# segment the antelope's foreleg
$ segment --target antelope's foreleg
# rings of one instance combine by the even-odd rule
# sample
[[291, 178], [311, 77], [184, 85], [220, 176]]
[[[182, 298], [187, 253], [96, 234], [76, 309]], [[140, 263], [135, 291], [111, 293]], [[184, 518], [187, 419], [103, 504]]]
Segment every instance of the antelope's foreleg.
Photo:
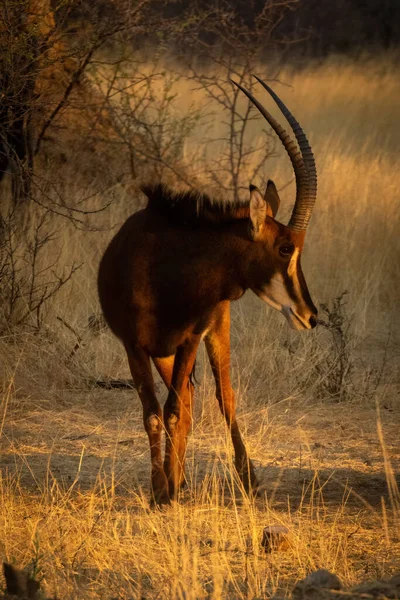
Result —
[[253, 466], [248, 456], [243, 442], [241, 436], [236, 418], [235, 398], [230, 379], [230, 310], [228, 302], [224, 302], [220, 307], [215, 319], [213, 329], [209, 331], [205, 339], [206, 347], [216, 384], [216, 394], [221, 411], [225, 419], [230, 431], [235, 453], [235, 466], [244, 487], [247, 492], [257, 489], [258, 485]]
[[194, 388], [190, 381], [190, 375], [192, 371], [200, 339], [200, 335], [193, 335], [187, 342], [178, 347], [175, 357], [169, 394], [164, 409], [164, 421], [166, 432], [166, 447], [164, 463], [164, 470], [169, 482], [170, 497], [176, 496], [177, 491], [184, 481], [184, 466], [188, 433], [191, 425], [192, 417], [193, 393]]
[[129, 364], [133, 379], [143, 406], [143, 414], [144, 426], [148, 436], [150, 445], [151, 461], [151, 484], [152, 502], [159, 504], [166, 504], [170, 503], [170, 499], [168, 485], [168, 481], [163, 468], [161, 442], [161, 436], [163, 427], [162, 416], [162, 411], [155, 393], [154, 384], [149, 357], [145, 351], [139, 346], [132, 346], [125, 345], [128, 356]]

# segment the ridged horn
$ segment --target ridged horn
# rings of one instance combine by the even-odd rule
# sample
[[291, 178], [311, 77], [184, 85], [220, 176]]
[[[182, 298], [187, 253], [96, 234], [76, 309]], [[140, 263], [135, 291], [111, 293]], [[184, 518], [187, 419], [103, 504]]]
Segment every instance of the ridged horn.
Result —
[[289, 123], [299, 145], [299, 149], [289, 135], [274, 118], [259, 102], [248, 90], [236, 82], [231, 80], [251, 101], [257, 108], [276, 133], [281, 141], [291, 161], [294, 170], [296, 182], [296, 198], [295, 203], [289, 223], [290, 228], [298, 231], [302, 231], [306, 230], [316, 200], [317, 182], [317, 177], [314, 157], [307, 139], [300, 125], [288, 109], [276, 94], [267, 84], [257, 77], [256, 78], [270, 94]]
[[317, 174], [315, 160], [311, 147], [305, 134], [301, 126], [286, 106], [273, 90], [262, 80], [256, 76], [254, 76], [257, 80], [270, 94], [290, 125], [298, 143], [302, 156], [305, 165], [307, 170], [309, 179], [308, 186], [308, 194], [307, 201], [298, 206], [296, 201], [289, 224], [291, 228], [304, 230], [306, 229], [316, 200], [317, 192]]

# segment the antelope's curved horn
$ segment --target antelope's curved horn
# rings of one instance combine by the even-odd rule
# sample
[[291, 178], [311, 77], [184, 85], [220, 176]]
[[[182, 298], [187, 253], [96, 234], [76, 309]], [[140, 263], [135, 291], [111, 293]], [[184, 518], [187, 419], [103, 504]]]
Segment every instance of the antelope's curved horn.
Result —
[[297, 229], [306, 230], [316, 200], [317, 192], [317, 174], [314, 156], [310, 145], [302, 128], [293, 115], [273, 90], [263, 81], [259, 77], [254, 76], [257, 80], [270, 94], [290, 125], [293, 132], [299, 145], [303, 160], [307, 170], [309, 179], [308, 184], [308, 194], [307, 199], [300, 204], [296, 201], [289, 224], [293, 229]]
[[257, 108], [279, 137], [291, 161], [294, 170], [296, 182], [296, 198], [295, 203], [289, 223], [290, 228], [299, 231], [305, 231], [307, 227], [316, 198], [317, 180], [315, 162], [310, 146], [302, 129], [294, 117], [283, 103], [270, 87], [257, 77], [257, 79], [271, 95], [288, 121], [294, 133], [300, 148], [300, 153], [296, 144], [289, 135], [274, 118], [258, 101], [249, 91], [235, 81], [231, 80], [251, 101]]

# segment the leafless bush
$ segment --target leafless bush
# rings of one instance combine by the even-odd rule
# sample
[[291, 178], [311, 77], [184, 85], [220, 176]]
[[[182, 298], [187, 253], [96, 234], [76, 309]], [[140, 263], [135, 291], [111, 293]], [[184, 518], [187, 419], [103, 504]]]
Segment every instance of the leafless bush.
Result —
[[[85, 20], [75, 32], [73, 44], [68, 29], [69, 18], [80, 3], [75, 0], [70, 2], [43, 0], [5, 0], [0, 10], [0, 79], [2, 98], [0, 113], [0, 181], [4, 180], [7, 173], [11, 176], [13, 201], [19, 204], [37, 200], [35, 192], [43, 188], [43, 170], [43, 162], [49, 159], [61, 166], [71, 152], [76, 154], [77, 140], [86, 159], [79, 162], [82, 173], [92, 153], [100, 155], [106, 151], [100, 142], [112, 131], [111, 118], [104, 105], [102, 96], [97, 95], [87, 76], [87, 72], [97, 60], [100, 52], [120, 36], [127, 32], [139, 30], [144, 7], [149, 0], [139, 0], [135, 3], [120, 0], [110, 19]], [[68, 204], [65, 196], [58, 204]]]
[[[350, 321], [346, 312], [346, 298], [348, 291], [346, 290], [333, 299], [333, 303], [321, 303], [320, 310], [324, 318], [319, 319], [319, 331], [315, 332], [304, 348], [302, 344], [302, 340], [297, 337], [286, 344], [297, 374], [297, 378], [301, 389], [310, 392], [323, 399], [330, 398], [337, 402], [345, 401], [350, 395], [354, 396], [354, 382], [353, 378], [355, 361], [352, 351], [352, 341], [350, 331]], [[299, 368], [299, 364], [307, 363], [308, 369]], [[321, 331], [322, 327], [326, 331]]]
[[[41, 327], [47, 306], [80, 267], [77, 263], [62, 266], [60, 245], [56, 240], [63, 218], [77, 227], [94, 229], [92, 214], [103, 211], [113, 200], [112, 194], [95, 195], [99, 190], [114, 184], [117, 178], [99, 167], [100, 157], [108, 154], [110, 133], [114, 132], [111, 113], [87, 75], [103, 48], [118, 36], [139, 27], [143, 8], [148, 2], [144, 0], [133, 3], [120, 0], [112, 18], [82, 23], [72, 45], [69, 41], [68, 24], [70, 15], [79, 3], [74, 0], [68, 3], [45, 0], [5, 0], [0, 9], [0, 84], [1, 90], [0, 123], [0, 274], [1, 330], [16, 326], [31, 326], [37, 329]], [[85, 187], [78, 193], [71, 194], [71, 179], [76, 185], [81, 177]], [[97, 160], [93, 175], [88, 172]], [[119, 153], [118, 162], [123, 163]]]
[[250, 3], [245, 12], [234, 11], [230, 2], [222, 2], [208, 10], [195, 12], [194, 23], [201, 22], [201, 33], [194, 27], [188, 36], [196, 50], [188, 58], [189, 78], [195, 89], [202, 89], [209, 101], [209, 107], [211, 115], [214, 107], [224, 114], [225, 135], [216, 137], [211, 128], [206, 144], [218, 158], [214, 160], [210, 177], [216, 189], [224, 191], [237, 200], [242, 190], [248, 189], [249, 183], [262, 176], [266, 162], [273, 152], [275, 141], [274, 137], [260, 125], [259, 135], [251, 137], [249, 131], [254, 128], [253, 123], [261, 118], [251, 102], [246, 102], [246, 107], [242, 108], [243, 96], [239, 90], [230, 83], [232, 78], [254, 94], [255, 82], [253, 73], [269, 81], [277, 79], [278, 71], [270, 62], [268, 72], [261, 68], [263, 51], [267, 48], [271, 50], [278, 44], [284, 47], [284, 40], [277, 39], [274, 32], [277, 25], [287, 11], [294, 3], [290, 0], [279, 4], [267, 3], [260, 7]]
[[60, 250], [54, 251], [58, 232], [52, 224], [51, 213], [46, 210], [36, 210], [29, 221], [22, 228], [20, 220], [15, 218], [15, 209], [6, 217], [1, 219], [0, 272], [0, 331], [5, 332], [16, 326], [29, 326], [37, 330], [41, 329], [47, 303], [57, 295], [60, 290], [73, 276], [81, 265], [74, 263], [70, 267], [60, 266]]
[[167, 70], [158, 61], [156, 56], [151, 67], [142, 57], [134, 56], [117, 60], [114, 65], [95, 71], [92, 76], [97, 86], [98, 93], [103, 95], [104, 103], [113, 121], [113, 136], [109, 142], [111, 146], [128, 157], [129, 171], [123, 175], [132, 179], [143, 178], [143, 173], [157, 181], [172, 180], [176, 183], [182, 182], [190, 187], [194, 185], [188, 175], [188, 166], [185, 161], [185, 143], [203, 116], [202, 111], [189, 102], [182, 112], [182, 106], [177, 106], [177, 88], [185, 77]]
[[316, 365], [316, 372], [319, 379], [322, 393], [327, 394], [332, 398], [339, 402], [345, 400], [348, 393], [348, 383], [351, 382], [351, 378], [354, 368], [354, 364], [350, 350], [350, 340], [349, 333], [350, 323], [345, 308], [346, 304], [345, 299], [349, 291], [345, 290], [333, 300], [332, 305], [321, 303], [321, 311], [327, 320], [320, 320], [320, 324], [327, 328], [330, 334], [330, 352], [326, 353], [322, 362]]

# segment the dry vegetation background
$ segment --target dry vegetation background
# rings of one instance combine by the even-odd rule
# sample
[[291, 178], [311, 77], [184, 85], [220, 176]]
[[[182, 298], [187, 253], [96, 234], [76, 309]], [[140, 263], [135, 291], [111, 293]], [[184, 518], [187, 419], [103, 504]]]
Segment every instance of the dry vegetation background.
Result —
[[[214, 395], [212, 378], [201, 348], [199, 354], [194, 425], [188, 448], [187, 471], [188, 487], [177, 504], [158, 512], [149, 510], [149, 450], [136, 391], [99, 389], [94, 383], [97, 378], [129, 378], [124, 350], [107, 329], [96, 333], [87, 325], [90, 315], [97, 314], [96, 275], [99, 259], [116, 227], [143, 202], [137, 184], [104, 183], [107, 160], [90, 183], [69, 164], [47, 163], [47, 179], [64, 177], [64, 195], [75, 207], [85, 199], [85, 211], [112, 203], [99, 214], [82, 216], [85, 225], [49, 216], [44, 226], [52, 235], [38, 271], [56, 256], [58, 273], [81, 264], [70, 280], [44, 305], [40, 329], [26, 327], [4, 327], [0, 343], [1, 367], [0, 458], [0, 554], [3, 559], [29, 568], [49, 593], [65, 598], [258, 598], [288, 595], [296, 581], [320, 566], [335, 572], [347, 586], [400, 572], [400, 499], [396, 478], [400, 466], [398, 376], [400, 350], [398, 304], [400, 288], [398, 227], [400, 79], [395, 57], [385, 55], [371, 61], [330, 60], [298, 70], [283, 67], [274, 87], [301, 122], [313, 146], [319, 174], [318, 201], [307, 236], [303, 266], [310, 289], [329, 327], [302, 334], [291, 332], [283, 318], [250, 294], [232, 306], [233, 379], [237, 394], [239, 418], [251, 457], [266, 491], [264, 498], [250, 500], [242, 495], [233, 468], [231, 447]], [[153, 82], [155, 99], [166, 98], [167, 138], [179, 130], [182, 115], [196, 115], [176, 152], [176, 168], [199, 187], [216, 191], [215, 169], [226, 149], [224, 142], [206, 143], [205, 139], [225, 137], [224, 117], [195, 83], [175, 74], [180, 68], [167, 64]], [[277, 144], [254, 182], [260, 186], [270, 176], [282, 190], [281, 220], [288, 218], [295, 192], [289, 162]], [[289, 550], [266, 555], [260, 545], [263, 526], [281, 523], [290, 529]], [[265, 143], [261, 123], [252, 122], [247, 140]], [[158, 163], [162, 178], [182, 187], [182, 178]], [[256, 151], [241, 174], [244, 187], [259, 156]], [[108, 70], [92, 71], [92, 79], [101, 90]], [[40, 221], [40, 205], [30, 209], [30, 224]], [[154, 170], [140, 171], [139, 181], [155, 177]], [[111, 100], [116, 105], [125, 101], [122, 92]], [[154, 70], [154, 65], [140, 65], [144, 74]], [[224, 170], [217, 175], [224, 183]], [[167, 395], [159, 382], [160, 395]]]

